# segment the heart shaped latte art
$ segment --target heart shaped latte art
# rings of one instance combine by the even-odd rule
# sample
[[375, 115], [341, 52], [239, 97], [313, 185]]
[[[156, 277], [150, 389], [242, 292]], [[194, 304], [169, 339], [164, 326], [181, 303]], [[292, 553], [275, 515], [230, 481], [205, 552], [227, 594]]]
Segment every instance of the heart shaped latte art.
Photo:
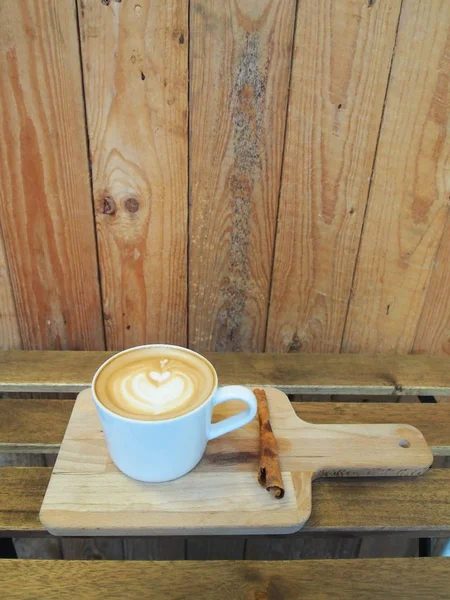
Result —
[[143, 371], [131, 374], [123, 379], [121, 383], [120, 390], [122, 401], [129, 410], [148, 414], [159, 414], [170, 411], [181, 406], [190, 400], [193, 394], [194, 386], [190, 378], [185, 373], [165, 371], [161, 373], [156, 371], [144, 372]]

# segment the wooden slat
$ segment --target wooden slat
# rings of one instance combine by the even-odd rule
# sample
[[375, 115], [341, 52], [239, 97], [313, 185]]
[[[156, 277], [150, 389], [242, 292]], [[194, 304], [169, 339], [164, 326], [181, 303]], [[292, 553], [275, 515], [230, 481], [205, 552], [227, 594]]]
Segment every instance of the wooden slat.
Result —
[[73, 406], [74, 402], [70, 400], [46, 400], [0, 399], [0, 452], [23, 453], [57, 453], [65, 431]]
[[[389, 402], [400, 403], [419, 403], [420, 401], [418, 396], [412, 395], [403, 395], [399, 397], [393, 396], [388, 397], [385, 395], [357, 395], [339, 394], [330, 396], [329, 402], [340, 402], [345, 403], [349, 402], [376, 403], [384, 403]], [[308, 401], [309, 395], [299, 397], [299, 401]], [[293, 400], [297, 400], [297, 396], [293, 396]]]
[[[441, 536], [450, 535], [450, 506], [448, 500], [450, 493], [450, 469], [432, 469], [426, 474], [416, 478], [402, 477], [339, 479], [316, 480], [313, 485], [313, 513], [302, 533], [306, 535], [321, 532], [326, 533], [383, 531], [387, 530], [411, 534]], [[40, 522], [38, 515], [51, 472], [51, 468], [31, 467], [1, 467], [0, 472], [1, 481], [0, 492], [0, 535], [16, 535], [46, 534]]]
[[[307, 536], [290, 535], [288, 536], [252, 536], [247, 539], [245, 556], [245, 560], [284, 560], [315, 559], [354, 558], [358, 557], [361, 544], [361, 538], [353, 536]], [[410, 539], [404, 536], [398, 536], [409, 543]], [[377, 536], [380, 540], [385, 537]]]
[[[409, 395], [425, 394], [450, 395], [450, 357], [404, 356], [327, 355], [313, 354], [229, 353], [204, 353], [217, 369], [220, 384], [239, 384], [253, 386], [273, 386], [289, 393], [316, 394], [376, 394]], [[112, 354], [107, 352], [44, 352], [0, 351], [0, 392], [77, 392], [89, 386], [93, 375], [98, 366]]]
[[373, 179], [343, 343], [343, 350], [353, 352], [408, 352], [412, 350], [415, 335], [426, 296], [435, 257], [444, 229], [448, 213], [448, 182], [445, 174], [450, 152], [449, 106], [450, 100], [450, 39], [448, 32], [450, 25], [450, 14], [447, 1], [420, 2], [413, 0], [404, 0], [375, 166]]
[[122, 560], [125, 558], [124, 553], [123, 542], [121, 539], [89, 538], [61, 538], [62, 558], [72, 560]]
[[334, 352], [339, 351], [366, 202], [401, 1], [371, 2], [356, 0], [333, 2], [326, 0], [301, 0], [298, 4], [296, 36], [287, 127], [277, 238], [266, 349], [270, 351]]
[[123, 540], [124, 556], [125, 560], [182, 560], [186, 558], [185, 551], [185, 538], [181, 537], [156, 537], [138, 538], [127, 538]]
[[450, 490], [450, 472], [445, 469], [431, 469], [426, 475], [415, 478], [401, 477], [394, 480], [389, 478], [381, 478], [374, 480], [370, 478], [361, 479], [355, 478], [317, 480], [313, 485], [313, 513], [306, 526], [306, 531], [327, 532], [366, 532], [378, 530], [397, 532], [417, 532], [419, 536], [425, 531], [435, 532], [439, 535], [450, 532], [450, 509], [448, 501]]
[[[450, 215], [449, 215], [436, 259], [434, 263], [429, 288], [420, 319], [412, 351], [419, 353], [427, 353], [446, 356], [450, 355], [450, 270], [448, 266], [450, 262]], [[450, 402], [450, 396], [440, 398], [441, 401]]]
[[24, 537], [13, 539], [15, 550], [18, 558], [25, 559], [46, 559], [57, 560], [63, 558], [61, 548], [62, 540], [58, 538], [50, 537], [45, 538], [39, 537], [30, 538]]
[[89, 175], [76, 17], [73, 0], [43, 2], [4, 0], [0, 4], [0, 179], [0, 218], [23, 344], [28, 349], [44, 348], [53, 349], [100, 349], [104, 346]]
[[[419, 539], [409, 538], [404, 536], [392, 535], [381, 536], [376, 535], [362, 537], [358, 553], [358, 558], [381, 558], [385, 557], [394, 558], [400, 558], [418, 556], [419, 544]], [[432, 552], [432, 556], [439, 556], [439, 553]], [[441, 538], [437, 538], [437, 541], [441, 541]]]
[[[339, 403], [293, 402], [296, 413], [304, 420], [313, 423], [406, 423], [414, 426], [421, 430], [430, 448], [435, 456], [450, 456], [450, 404], [405, 404]], [[29, 453], [54, 453], [58, 452], [73, 406], [73, 400], [30, 400], [2, 399], [0, 403], [0, 452]]]
[[2, 593], [9, 598], [30, 598], [63, 599], [82, 598], [87, 600], [109, 598], [149, 597], [170, 599], [185, 598], [228, 600], [247, 598], [261, 599], [276, 598], [287, 600], [308, 600], [327, 599], [340, 600], [386, 598], [447, 599], [450, 582], [450, 562], [444, 558], [429, 559], [383, 559], [252, 562], [234, 561], [200, 562], [196, 561], [176, 562], [63, 561], [2, 560], [0, 564], [0, 578], [2, 582]]
[[40, 467], [51, 466], [46, 463], [46, 459], [47, 457], [42, 454], [20, 452], [16, 453], [2, 452], [0, 454], [0, 467], [32, 467], [38, 466]]
[[264, 342], [278, 199], [296, 2], [292, 0], [237, 0], [233, 2], [216, 2], [212, 0], [195, 0], [191, 5], [190, 128], [190, 269], [189, 345], [196, 350], [237, 351], [260, 351], [264, 349]]
[[17, 349], [22, 347], [18, 321], [13, 295], [10, 275], [6, 260], [6, 256], [2, 234], [0, 229], [0, 349]]
[[450, 355], [450, 349], [450, 224], [450, 215], [449, 215], [439, 250], [434, 263], [429, 288], [420, 318], [413, 348], [414, 352], [441, 355]]
[[141, 0], [135, 2], [78, 2], [89, 138], [92, 157], [93, 189], [98, 236], [107, 348], [117, 349], [150, 342], [186, 344], [187, 308], [187, 101], [188, 77], [188, 3], [183, 0]]
[[0, 351], [0, 391], [15, 392], [77, 392], [90, 385], [93, 375], [100, 364], [113, 354], [112, 352], [87, 352], [83, 351], [75, 352], [58, 352], [36, 351], [32, 352], [12, 351]]
[[0, 472], [1, 481], [0, 490], [0, 535], [10, 536], [16, 534], [17, 537], [24, 535], [26, 537], [33, 534], [40, 534], [45, 533], [39, 519], [38, 514], [51, 474], [52, 468], [28, 467], [1, 467]]
[[241, 560], [245, 558], [246, 538], [243, 536], [191, 536], [186, 539], [186, 560]]

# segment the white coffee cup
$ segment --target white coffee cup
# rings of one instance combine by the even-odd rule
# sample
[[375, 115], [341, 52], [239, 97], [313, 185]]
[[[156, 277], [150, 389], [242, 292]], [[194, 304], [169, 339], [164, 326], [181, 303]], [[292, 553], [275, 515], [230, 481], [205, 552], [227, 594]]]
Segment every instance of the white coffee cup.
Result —
[[[176, 346], [159, 344], [134, 347], [118, 353], [102, 364], [95, 374], [92, 383], [92, 393], [111, 457], [116, 466], [129, 477], [146, 482], [165, 482], [181, 477], [193, 469], [202, 458], [208, 441], [230, 432], [247, 424], [254, 418], [257, 412], [257, 402], [253, 392], [243, 386], [232, 385], [219, 388], [217, 374], [211, 363], [194, 351]], [[209, 365], [213, 373], [214, 383], [212, 393], [196, 408], [180, 416], [163, 420], [142, 420], [125, 417], [107, 408], [98, 397], [96, 391], [96, 382], [103, 369], [120, 355], [146, 348], [174, 348], [196, 355]], [[241, 400], [247, 404], [247, 409], [212, 425], [211, 420], [214, 407], [229, 400]]]

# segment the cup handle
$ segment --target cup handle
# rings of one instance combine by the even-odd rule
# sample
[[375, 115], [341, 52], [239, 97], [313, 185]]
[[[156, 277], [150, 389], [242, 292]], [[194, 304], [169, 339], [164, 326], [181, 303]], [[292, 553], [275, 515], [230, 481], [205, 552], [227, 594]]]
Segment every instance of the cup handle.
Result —
[[257, 401], [254, 393], [245, 387], [237, 385], [232, 385], [219, 388], [213, 398], [213, 407], [229, 400], [243, 400], [247, 405], [247, 409], [237, 414], [227, 418], [217, 423], [210, 424], [207, 436], [209, 441], [213, 439], [230, 432], [247, 424], [254, 418], [257, 412]]

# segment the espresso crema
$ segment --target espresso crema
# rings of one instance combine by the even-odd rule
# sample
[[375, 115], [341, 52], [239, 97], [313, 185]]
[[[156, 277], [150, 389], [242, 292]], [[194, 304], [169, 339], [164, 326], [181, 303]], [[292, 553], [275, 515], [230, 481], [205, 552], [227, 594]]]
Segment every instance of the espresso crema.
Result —
[[97, 376], [94, 385], [97, 398], [106, 408], [121, 416], [138, 420], [166, 420], [186, 414], [201, 405], [212, 393], [216, 385], [216, 375], [210, 364], [203, 357], [182, 348], [159, 346], [140, 348], [120, 354], [104, 366]]

